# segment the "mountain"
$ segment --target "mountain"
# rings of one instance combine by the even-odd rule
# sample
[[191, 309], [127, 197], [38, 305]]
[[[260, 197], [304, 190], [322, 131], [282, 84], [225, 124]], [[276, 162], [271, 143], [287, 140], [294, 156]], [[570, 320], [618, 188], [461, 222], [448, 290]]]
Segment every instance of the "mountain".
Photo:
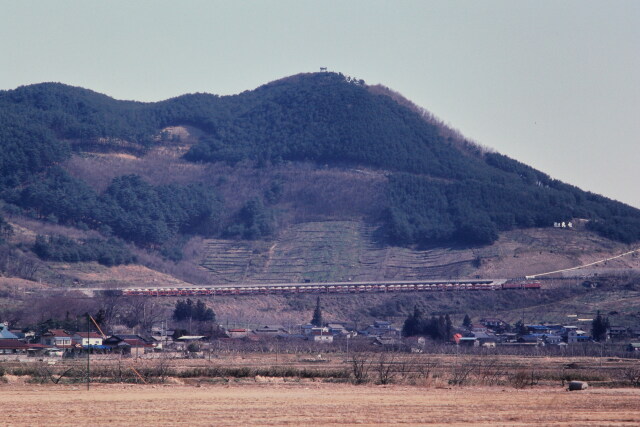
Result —
[[[290, 76], [234, 96], [191, 94], [153, 103], [116, 100], [89, 90], [56, 83], [43, 83], [0, 92], [0, 313], [6, 318], [19, 299], [28, 308], [44, 288], [182, 286], [193, 284], [437, 279], [467, 277], [511, 278], [575, 267], [629, 251], [640, 238], [640, 210], [558, 181], [534, 168], [473, 143], [393, 91], [330, 72]], [[601, 287], [585, 289], [575, 277], [548, 283], [537, 295], [456, 294], [384, 295], [361, 298], [330, 297], [332, 318], [405, 316], [418, 304], [429, 312], [474, 313], [491, 316], [499, 309], [508, 311], [506, 318], [521, 318], [525, 306], [533, 313], [547, 312], [553, 322], [588, 306], [613, 312], [623, 307], [629, 320], [636, 314], [639, 298], [634, 284], [640, 261], [636, 254], [594, 265], [579, 272]], [[297, 296], [217, 301], [216, 311], [233, 320], [257, 308], [276, 323], [289, 314], [302, 321], [315, 300]], [[84, 313], [87, 309], [43, 299], [40, 306]], [[615, 284], [602, 277], [617, 274]], [[573, 227], [553, 227], [562, 222]]]
[[156, 186], [131, 174], [114, 178], [107, 188], [98, 191], [59, 166], [72, 157], [98, 151], [127, 153], [141, 157], [168, 142], [167, 127], [187, 125], [198, 129], [201, 135], [182, 156], [187, 162], [235, 165], [250, 162], [257, 171], [306, 162], [319, 166], [363, 169], [384, 175], [382, 206], [370, 220], [379, 224], [386, 243], [405, 245], [485, 245], [496, 241], [499, 232], [526, 227], [544, 227], [579, 219], [587, 221], [587, 228], [613, 240], [629, 243], [640, 239], [640, 210], [561, 182], [533, 168], [498, 153], [482, 149], [417, 111], [392, 93], [336, 73], [313, 73], [288, 77], [231, 97], [196, 93], [154, 103], [119, 101], [88, 90], [55, 83], [44, 83], [0, 92], [0, 187], [3, 199], [13, 210], [68, 225], [86, 227], [133, 242], [142, 247], [157, 247], [179, 235], [198, 233], [208, 236], [232, 236], [253, 239], [278, 233], [278, 216], [288, 209], [278, 200], [287, 184], [274, 179], [270, 188], [242, 202], [232, 214], [217, 195], [216, 183], [202, 182], [183, 185]]

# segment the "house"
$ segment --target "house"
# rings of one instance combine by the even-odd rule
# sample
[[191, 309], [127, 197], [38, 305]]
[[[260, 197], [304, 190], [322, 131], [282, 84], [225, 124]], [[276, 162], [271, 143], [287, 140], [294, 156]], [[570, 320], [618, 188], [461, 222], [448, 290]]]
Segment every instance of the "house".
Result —
[[543, 346], [545, 345], [544, 338], [545, 334], [529, 334], [527, 335], [523, 335], [518, 338], [517, 342], [523, 344], [528, 344], [538, 346]]
[[562, 336], [553, 334], [554, 335], [545, 335], [544, 334], [543, 339], [546, 345], [557, 345], [564, 344]]
[[[191, 344], [195, 343], [199, 344], [208, 341], [207, 337], [203, 336], [190, 336], [186, 335], [180, 337], [175, 341], [177, 350], [184, 350], [188, 349]], [[197, 345], [198, 349], [201, 345]]]
[[246, 337], [249, 333], [249, 330], [245, 328], [235, 328], [231, 329], [227, 329], [226, 331], [226, 335], [230, 338], [242, 338]]
[[309, 339], [315, 342], [324, 343], [332, 343], [334, 336], [330, 334], [328, 328], [314, 328], [314, 329], [309, 336]]
[[28, 344], [16, 339], [8, 339], [0, 339], [0, 354], [26, 354], [29, 348]]
[[481, 324], [487, 328], [495, 330], [501, 330], [507, 327], [507, 323], [497, 318], [485, 318], [480, 320], [480, 324]]
[[560, 333], [563, 339], [563, 341], [569, 344], [572, 344], [577, 342], [577, 336], [579, 335], [578, 331], [579, 331], [577, 327], [575, 326], [563, 326], [563, 327]]
[[44, 353], [52, 349], [51, 347], [41, 344], [29, 344], [17, 339], [0, 339], [0, 355], [5, 354], [26, 354], [30, 356], [33, 356]]
[[154, 345], [138, 335], [132, 334], [121, 334], [117, 335], [114, 335], [103, 340], [103, 345], [110, 347], [113, 351], [117, 351], [126, 354], [133, 354], [140, 355], [152, 350]]
[[316, 327], [314, 326], [309, 332], [310, 335], [331, 335], [328, 327]]
[[385, 321], [380, 321], [376, 320], [373, 324], [369, 326], [361, 332], [361, 334], [370, 336], [379, 337], [385, 336], [386, 337], [396, 337], [400, 335], [400, 331], [396, 328], [392, 327], [391, 322]]
[[156, 349], [165, 349], [170, 347], [173, 343], [173, 336], [176, 331], [167, 329], [164, 324], [159, 327], [154, 325], [151, 329], [151, 335], [149, 341], [153, 344]]
[[18, 329], [10, 329], [9, 331], [19, 339], [26, 342], [30, 342], [35, 336], [35, 332], [31, 331], [24, 332]]
[[170, 335], [152, 335], [150, 338], [150, 342], [152, 343], [155, 348], [160, 350], [170, 348], [174, 344], [174, 340], [172, 336]]
[[485, 332], [472, 332], [468, 333], [466, 338], [475, 338], [474, 346], [481, 346], [487, 348], [494, 348], [498, 341], [498, 337], [492, 334], [489, 334]]
[[517, 342], [518, 334], [516, 333], [505, 333], [497, 336], [497, 337], [501, 343], [513, 343]]
[[587, 335], [579, 335], [576, 337], [578, 343], [585, 342], [589, 342], [593, 341], [592, 337]]
[[398, 348], [403, 345], [402, 344], [402, 340], [399, 338], [392, 336], [380, 336], [376, 337], [373, 343], [375, 345], [379, 345], [383, 347], [390, 348]]
[[640, 342], [632, 342], [627, 346], [627, 350], [629, 351], [640, 352]]
[[610, 339], [618, 339], [627, 337], [629, 333], [629, 329], [623, 326], [610, 326], [608, 330], [607, 331], [607, 338]]
[[417, 336], [411, 336], [413, 337], [408, 337], [404, 339], [404, 343], [408, 348], [411, 353], [423, 353], [426, 343], [426, 338]]
[[460, 337], [457, 342], [460, 346], [478, 347], [480, 344], [479, 340], [475, 337]]
[[254, 331], [258, 336], [265, 337], [273, 337], [281, 335], [287, 335], [288, 333], [284, 327], [280, 325], [264, 325], [255, 329]]
[[74, 345], [72, 340], [72, 336], [67, 332], [63, 330], [59, 329], [52, 329], [42, 334], [40, 339], [40, 343], [47, 346], [56, 347], [63, 350], [72, 349]]
[[554, 329], [552, 326], [548, 325], [526, 325], [526, 327], [530, 333], [530, 334], [539, 335], [547, 335], [552, 334]]
[[76, 332], [72, 337], [72, 342], [82, 347], [82, 348], [103, 346], [103, 337], [95, 332]]
[[0, 323], [0, 339], [19, 339], [19, 337], [15, 334], [10, 331], [8, 327], [8, 324], [4, 323]]
[[482, 324], [478, 323], [473, 323], [475, 324], [471, 324], [468, 329], [473, 332], [481, 332], [485, 333], [488, 332], [488, 328]]
[[338, 323], [328, 323], [326, 327], [328, 328], [330, 334], [336, 336], [338, 335], [345, 336], [349, 334], [349, 332], [346, 328], [344, 324]]

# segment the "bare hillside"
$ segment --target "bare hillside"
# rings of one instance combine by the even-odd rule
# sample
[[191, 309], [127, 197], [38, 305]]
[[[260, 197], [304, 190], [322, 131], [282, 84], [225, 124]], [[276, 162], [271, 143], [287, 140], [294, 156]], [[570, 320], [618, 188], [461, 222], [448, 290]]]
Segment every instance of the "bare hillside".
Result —
[[[202, 266], [211, 272], [211, 282], [270, 283], [321, 281], [402, 280], [471, 277], [511, 278], [548, 272], [583, 265], [628, 251], [630, 246], [612, 242], [582, 229], [529, 229], [504, 233], [497, 243], [490, 246], [473, 248], [432, 248], [428, 249], [381, 246], [377, 244], [374, 237], [376, 227], [359, 221], [326, 221], [297, 224], [284, 230], [276, 240], [262, 243], [208, 239]], [[640, 258], [635, 254], [626, 257], [592, 266], [584, 270], [576, 270], [573, 275], [619, 272], [640, 270]]]

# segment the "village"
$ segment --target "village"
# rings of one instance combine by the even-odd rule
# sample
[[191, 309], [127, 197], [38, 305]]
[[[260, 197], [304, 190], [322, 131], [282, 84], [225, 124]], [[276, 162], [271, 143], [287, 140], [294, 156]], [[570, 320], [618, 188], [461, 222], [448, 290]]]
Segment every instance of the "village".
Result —
[[278, 324], [265, 324], [252, 328], [211, 324], [207, 334], [191, 334], [188, 330], [167, 328], [167, 322], [154, 326], [144, 334], [128, 331], [106, 334], [93, 322], [84, 330], [49, 329], [39, 332], [10, 327], [7, 323], [0, 323], [0, 360], [15, 357], [30, 359], [80, 357], [88, 353], [105, 356], [112, 355], [140, 358], [152, 358], [159, 354], [177, 358], [204, 358], [218, 352], [232, 349], [236, 351], [294, 351], [325, 352], [392, 351], [414, 353], [465, 351], [491, 351], [501, 354], [531, 352], [565, 355], [568, 349], [578, 349], [583, 353], [589, 350], [595, 355], [625, 352], [634, 352], [632, 357], [640, 356], [640, 327], [608, 326], [601, 341], [595, 341], [589, 328], [572, 325], [550, 324], [517, 324], [513, 326], [497, 318], [483, 318], [474, 323], [468, 322], [453, 327], [449, 339], [437, 341], [425, 336], [406, 336], [406, 330], [385, 320], [377, 320], [359, 329], [349, 322], [332, 322], [320, 324], [307, 323], [288, 328]]

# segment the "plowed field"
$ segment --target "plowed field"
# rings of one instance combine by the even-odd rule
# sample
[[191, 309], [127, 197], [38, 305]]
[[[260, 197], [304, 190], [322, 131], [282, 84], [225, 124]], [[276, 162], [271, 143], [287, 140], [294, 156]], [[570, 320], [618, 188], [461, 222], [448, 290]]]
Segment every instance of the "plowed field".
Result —
[[218, 425], [418, 425], [557, 425], [572, 426], [579, 425], [640, 425], [640, 389], [594, 389], [578, 392], [568, 392], [561, 388], [516, 390], [509, 388], [427, 388], [396, 386], [357, 386], [342, 384], [308, 383], [288, 384], [207, 385], [200, 387], [176, 385], [152, 386], [93, 385], [89, 392], [81, 386], [0, 385], [0, 405], [3, 409], [0, 424], [5, 425]]

